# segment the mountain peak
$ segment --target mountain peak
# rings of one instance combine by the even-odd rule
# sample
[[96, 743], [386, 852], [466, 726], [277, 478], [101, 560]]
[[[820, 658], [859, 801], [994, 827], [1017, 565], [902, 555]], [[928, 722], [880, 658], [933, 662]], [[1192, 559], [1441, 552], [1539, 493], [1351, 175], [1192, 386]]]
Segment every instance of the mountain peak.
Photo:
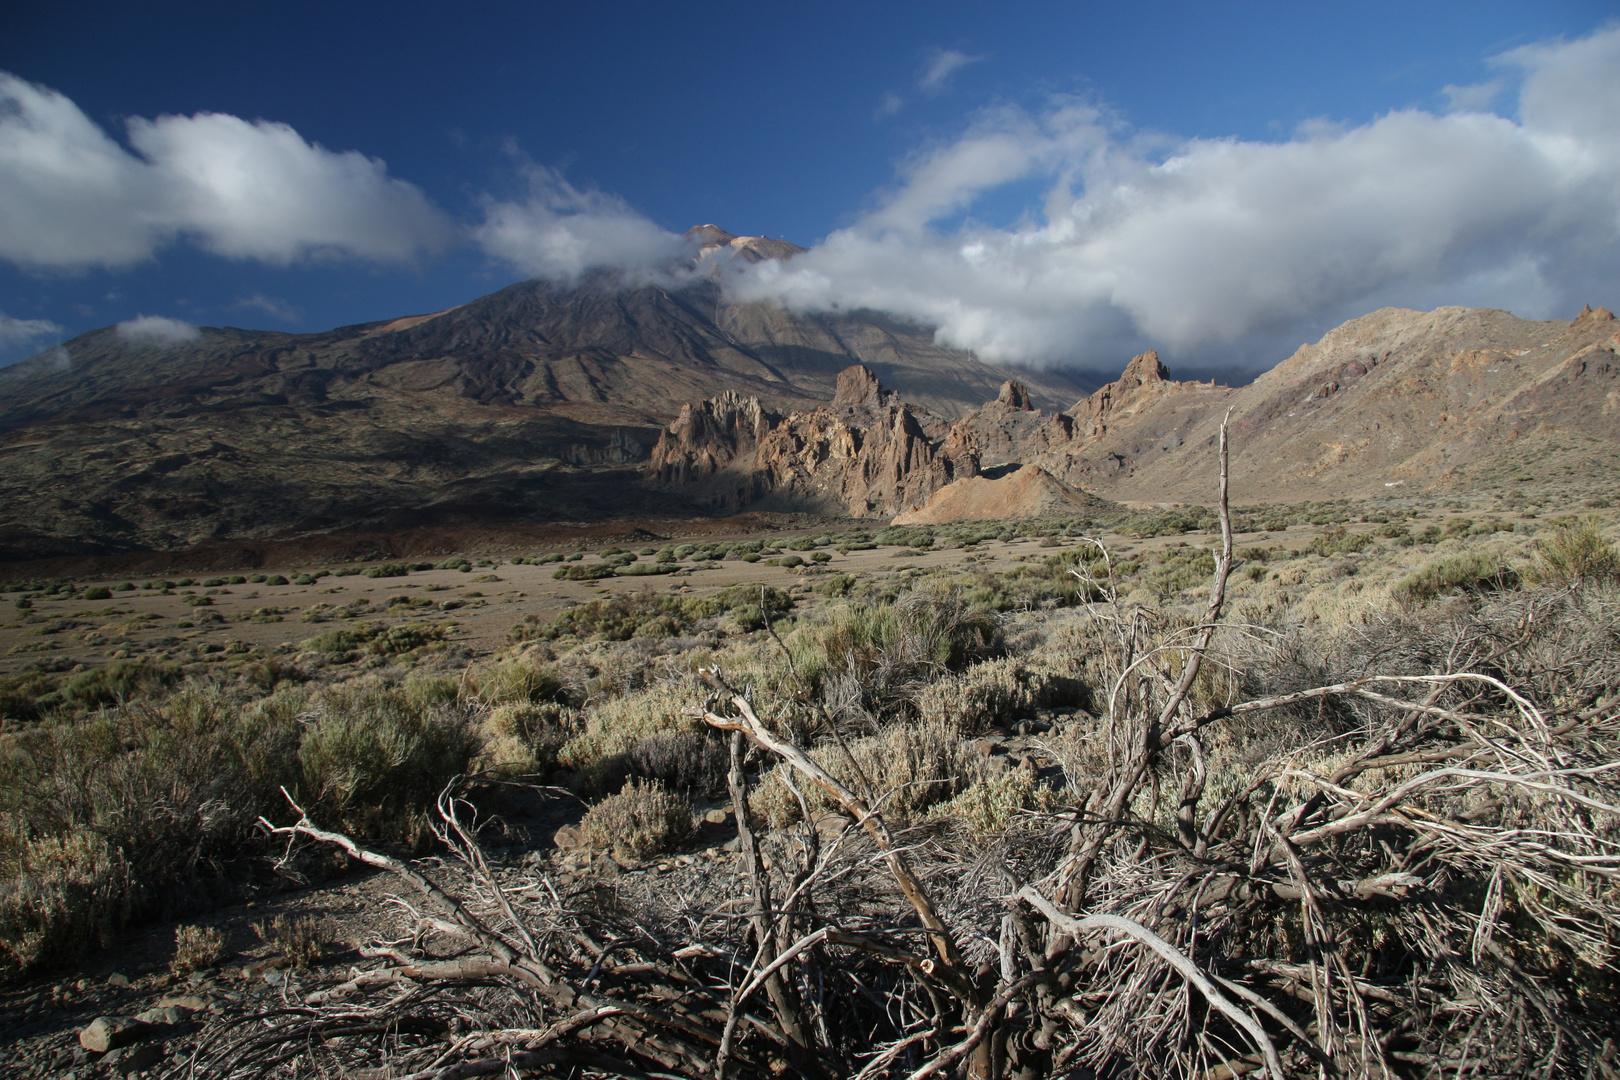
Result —
[[1151, 349], [1132, 358], [1122, 373], [1120, 381], [1143, 385], [1153, 382], [1169, 382], [1170, 372], [1162, 363], [1156, 350]]

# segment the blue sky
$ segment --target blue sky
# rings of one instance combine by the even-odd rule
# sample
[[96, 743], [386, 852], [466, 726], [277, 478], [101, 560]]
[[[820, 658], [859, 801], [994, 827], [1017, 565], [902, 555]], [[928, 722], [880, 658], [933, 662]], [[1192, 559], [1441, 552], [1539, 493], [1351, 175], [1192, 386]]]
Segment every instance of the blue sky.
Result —
[[142, 317], [302, 331], [445, 308], [533, 274], [567, 277], [591, 262], [655, 274], [684, 228], [704, 221], [815, 247], [783, 273], [738, 276], [735, 290], [808, 309], [871, 304], [938, 326], [943, 339], [1007, 361], [1117, 368], [1133, 349], [1154, 344], [1181, 367], [1268, 367], [1300, 341], [1375, 305], [1494, 304], [1531, 317], [1572, 316], [1571, 303], [1620, 303], [1614, 240], [1620, 216], [1620, 49], [1612, 3], [1192, 4], [793, 4], [53, 3], [0, 14], [0, 221], [0, 362], [14, 361], [87, 329]]

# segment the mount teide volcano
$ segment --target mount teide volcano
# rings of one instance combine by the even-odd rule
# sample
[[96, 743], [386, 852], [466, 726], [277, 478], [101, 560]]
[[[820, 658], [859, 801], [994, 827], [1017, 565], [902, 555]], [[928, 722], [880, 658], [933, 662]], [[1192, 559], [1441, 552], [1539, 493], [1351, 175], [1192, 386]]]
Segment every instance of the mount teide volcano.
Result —
[[[0, 372], [0, 559], [181, 547], [212, 539], [285, 537], [339, 529], [390, 530], [426, 523], [587, 520], [626, 514], [682, 514], [691, 508], [680, 496], [642, 485], [636, 467], [683, 404], [730, 391], [756, 397], [773, 409], [808, 408], [831, 397], [839, 370], [863, 363], [906, 397], [947, 418], [962, 415], [992, 395], [1009, 372], [934, 343], [931, 332], [872, 312], [802, 317], [767, 303], [733, 303], [716, 281], [726, 260], [789, 257], [801, 250], [780, 240], [732, 236], [712, 225], [692, 230], [695, 258], [665, 284], [637, 283], [599, 272], [574, 285], [522, 282], [448, 311], [305, 334], [206, 328], [192, 341], [164, 346], [130, 342], [115, 327], [89, 332], [41, 356]], [[1029, 380], [1042, 403], [1061, 408], [1080, 391], [1059, 376]]]

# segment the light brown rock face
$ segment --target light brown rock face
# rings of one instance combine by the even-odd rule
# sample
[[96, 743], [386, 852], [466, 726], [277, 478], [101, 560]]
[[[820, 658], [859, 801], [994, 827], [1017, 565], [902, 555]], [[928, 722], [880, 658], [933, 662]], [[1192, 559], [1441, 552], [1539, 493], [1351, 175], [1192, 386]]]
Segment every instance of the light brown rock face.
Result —
[[1025, 465], [995, 479], [979, 475], [958, 480], [939, 490], [924, 507], [899, 514], [894, 520], [896, 525], [939, 524], [960, 520], [1000, 520], [1051, 517], [1070, 517], [1109, 507], [1106, 501], [1062, 483], [1038, 465]]
[[920, 407], [907, 404], [883, 389], [872, 371], [857, 365], [840, 372], [833, 401], [825, 407], [780, 418], [765, 413], [757, 401], [729, 394], [686, 409], [661, 437], [648, 464], [648, 476], [657, 482], [682, 488], [689, 497], [714, 508], [732, 509], [753, 503], [857, 516], [887, 516], [923, 505], [934, 492], [958, 477], [975, 474], [978, 465], [971, 453], [946, 451], [940, 444], [945, 425]]
[[1135, 376], [1102, 388], [1071, 411], [1083, 430], [1061, 459], [1041, 460], [1059, 478], [1116, 499], [1208, 501], [1214, 490], [1213, 454], [1222, 415], [1231, 408], [1232, 492], [1238, 502], [1369, 496], [1393, 489], [1436, 491], [1508, 483], [1565, 483], [1564, 477], [1597, 479], [1620, 463], [1620, 324], [1604, 309], [1589, 309], [1573, 320], [1526, 321], [1501, 311], [1450, 307], [1427, 312], [1388, 308], [1343, 324], [1240, 389], [1155, 379], [1144, 356], [1133, 362]]
[[857, 366], [841, 374], [832, 405], [783, 419], [757, 440], [751, 461], [745, 460], [744, 441], [717, 433], [699, 448], [673, 425], [655, 458], [699, 462], [724, 459], [754, 482], [731, 481], [729, 498], [767, 498], [781, 504], [863, 515], [897, 514], [902, 523], [1068, 515], [1096, 505], [1093, 496], [1145, 502], [1208, 501], [1214, 496], [1219, 426], [1230, 410], [1233, 499], [1254, 502], [1368, 496], [1399, 488], [1420, 492], [1529, 481], [1602, 485], [1620, 470], [1620, 324], [1607, 310], [1587, 308], [1573, 321], [1528, 322], [1501, 311], [1442, 308], [1429, 313], [1388, 308], [1340, 326], [1243, 388], [1173, 380], [1154, 351], [1134, 357], [1119, 377], [1061, 415], [1042, 413], [1016, 381], [1003, 384], [997, 399], [949, 424], [883, 390], [873, 373]]

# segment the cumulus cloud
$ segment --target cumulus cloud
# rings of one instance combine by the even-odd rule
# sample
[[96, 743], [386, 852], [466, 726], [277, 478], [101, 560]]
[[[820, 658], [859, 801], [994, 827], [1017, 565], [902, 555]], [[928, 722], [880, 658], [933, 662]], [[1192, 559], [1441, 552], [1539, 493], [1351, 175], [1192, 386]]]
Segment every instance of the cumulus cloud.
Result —
[[619, 196], [572, 186], [558, 171], [529, 163], [524, 168], [529, 193], [520, 201], [485, 200], [483, 221], [472, 230], [475, 240], [486, 253], [531, 276], [573, 281], [589, 269], [604, 268], [658, 277], [673, 272], [670, 268], [692, 249], [681, 235], [667, 231], [634, 210]]
[[446, 245], [453, 234], [450, 224], [415, 186], [388, 176], [385, 163], [354, 151], [335, 152], [309, 142], [285, 124], [212, 113], [128, 120], [129, 151], [94, 123], [67, 96], [0, 71], [0, 257], [34, 270], [125, 266], [151, 257], [157, 249], [184, 236], [215, 254], [284, 264], [310, 257], [347, 257], [389, 262], [408, 261]]
[[129, 343], [162, 347], [180, 344], [198, 339], [201, 335], [198, 328], [184, 321], [160, 316], [139, 315], [134, 319], [118, 323], [115, 328], [118, 336]]
[[25, 345], [43, 337], [63, 334], [63, 328], [54, 322], [41, 319], [18, 319], [0, 312], [0, 350], [5, 350]]
[[957, 71], [982, 59], [982, 57], [971, 56], [955, 50], [938, 50], [934, 56], [925, 72], [918, 81], [918, 88], [927, 93], [940, 92]]
[[[1506, 53], [1495, 62], [1517, 86], [1517, 113], [1396, 111], [1359, 126], [1312, 124], [1283, 142], [1206, 139], [1177, 140], [1131, 131], [1088, 103], [1060, 100], [1039, 113], [1007, 107], [982, 114], [960, 137], [906, 162], [896, 187], [868, 214], [792, 261], [742, 268], [729, 287], [742, 297], [773, 298], [803, 310], [874, 307], [934, 325], [941, 340], [994, 359], [1030, 362], [1113, 362], [1122, 343], [1152, 344], [1180, 353], [1233, 347], [1250, 365], [1269, 365], [1276, 356], [1241, 354], [1250, 344], [1300, 338], [1383, 303], [1500, 305], [1530, 316], [1569, 314], [1583, 303], [1620, 300], [1620, 26], [1578, 40], [1546, 43]], [[973, 220], [972, 210], [1011, 184], [1041, 183], [1045, 199], [1012, 228]]]

